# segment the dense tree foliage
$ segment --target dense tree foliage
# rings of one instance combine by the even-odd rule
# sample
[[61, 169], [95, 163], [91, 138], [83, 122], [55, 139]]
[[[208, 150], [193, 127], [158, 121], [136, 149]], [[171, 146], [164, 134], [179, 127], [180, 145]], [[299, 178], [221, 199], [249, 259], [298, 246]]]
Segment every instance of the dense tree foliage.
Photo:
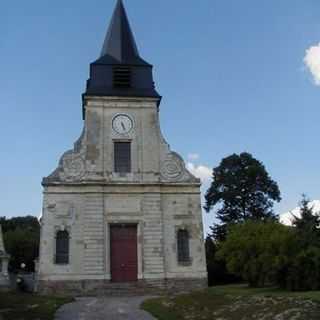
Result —
[[307, 195], [302, 195], [302, 199], [300, 203], [300, 217], [294, 215], [293, 223], [305, 245], [309, 245], [311, 244], [315, 245], [319, 245], [320, 237], [320, 220], [319, 213], [314, 212], [314, 208], [309, 206], [310, 200], [305, 196]]
[[312, 210], [306, 197], [303, 197], [300, 205], [301, 217], [295, 218], [293, 227], [285, 226], [275, 221], [259, 221], [249, 220], [245, 222], [234, 225], [230, 228], [225, 241], [221, 243], [220, 248], [216, 255], [226, 262], [228, 271], [242, 277], [252, 286], [256, 287], [270, 284], [274, 284], [290, 290], [320, 290], [320, 240], [319, 219]]
[[20, 269], [21, 263], [26, 264], [26, 271], [34, 271], [34, 259], [38, 257], [39, 246], [40, 236], [40, 225], [37, 218], [30, 216], [26, 217], [18, 217], [7, 219], [4, 217], [0, 217], [0, 223], [2, 226], [4, 240], [6, 251], [11, 255], [9, 266], [10, 271], [14, 272]]
[[295, 251], [297, 240], [294, 233], [290, 228], [273, 221], [267, 222], [248, 221], [231, 227], [226, 239], [222, 244], [217, 255], [225, 260], [229, 271], [241, 277], [254, 287], [263, 286], [267, 284], [278, 282], [278, 277], [287, 267], [288, 260], [290, 260]]
[[231, 273], [227, 270], [225, 262], [223, 259], [219, 259], [216, 254], [219, 248], [219, 244], [215, 242], [209, 235], [205, 240], [206, 256], [208, 276], [208, 285], [211, 286], [239, 282], [243, 279], [236, 275]]
[[320, 289], [320, 222], [319, 213], [314, 211], [314, 210], [309, 204], [309, 200], [304, 194], [300, 203], [300, 217], [295, 216], [293, 222], [298, 240], [297, 248], [295, 248], [296, 255], [294, 260], [288, 269], [287, 283], [286, 286], [293, 290], [315, 290]]
[[276, 217], [272, 209], [274, 201], [281, 201], [280, 192], [277, 183], [271, 179], [263, 164], [248, 153], [241, 153], [240, 155], [234, 154], [222, 160], [219, 166], [213, 169], [213, 180], [205, 196], [206, 202], [205, 209], [208, 213], [213, 207], [218, 206], [216, 215], [219, 223], [212, 228], [214, 237], [219, 240], [223, 240], [226, 235], [226, 230], [229, 225], [242, 222], [248, 219], [264, 220]]

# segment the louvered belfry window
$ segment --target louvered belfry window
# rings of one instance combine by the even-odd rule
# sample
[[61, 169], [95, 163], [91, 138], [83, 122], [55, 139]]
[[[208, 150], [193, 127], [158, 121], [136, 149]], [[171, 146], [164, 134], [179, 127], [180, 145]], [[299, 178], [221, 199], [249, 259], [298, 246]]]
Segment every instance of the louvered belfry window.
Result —
[[131, 86], [131, 70], [129, 66], [114, 66], [113, 69], [113, 84], [115, 88], [130, 88]]
[[187, 230], [181, 229], [182, 230], [178, 230], [177, 237], [178, 257], [178, 262], [181, 263], [186, 263], [190, 261], [190, 257], [189, 238], [189, 233]]
[[69, 262], [69, 233], [66, 231], [58, 231], [56, 235], [56, 253], [55, 260], [56, 264], [68, 264]]
[[116, 173], [130, 173], [131, 171], [131, 143], [129, 142], [115, 142], [114, 145], [114, 168]]

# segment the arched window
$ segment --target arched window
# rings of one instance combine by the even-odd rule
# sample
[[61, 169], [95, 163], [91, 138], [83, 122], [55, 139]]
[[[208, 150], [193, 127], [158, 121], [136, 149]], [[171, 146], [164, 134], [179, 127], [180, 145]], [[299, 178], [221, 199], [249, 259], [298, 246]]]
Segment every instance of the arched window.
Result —
[[180, 229], [177, 234], [177, 238], [178, 258], [178, 262], [181, 263], [186, 263], [190, 262], [190, 257], [189, 238], [189, 233], [187, 230], [181, 229]]
[[68, 264], [69, 262], [69, 235], [68, 231], [58, 231], [56, 235], [56, 253], [55, 260], [56, 264]]

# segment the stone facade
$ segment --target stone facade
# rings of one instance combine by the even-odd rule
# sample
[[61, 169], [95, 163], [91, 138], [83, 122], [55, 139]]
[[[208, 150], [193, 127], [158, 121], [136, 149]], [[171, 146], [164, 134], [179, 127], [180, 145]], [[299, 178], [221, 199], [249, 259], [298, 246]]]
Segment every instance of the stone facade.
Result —
[[2, 229], [1, 224], [0, 227], [0, 290], [9, 288], [10, 284], [9, 280], [8, 269], [9, 255], [6, 253], [3, 240]]
[[49, 293], [67, 292], [76, 294], [121, 292], [120, 288], [133, 292], [150, 292], [155, 289], [181, 291], [205, 286], [207, 278], [200, 197], [200, 180], [196, 178], [186, 169], [183, 159], [171, 150], [161, 133], [159, 119], [159, 107], [161, 98], [155, 90], [151, 65], [140, 57], [122, 1], [118, 0], [103, 47], [100, 58], [90, 65], [90, 77], [83, 98], [84, 129], [73, 149], [66, 152], [61, 158], [57, 169], [43, 181], [44, 190], [39, 269], [39, 291]]
[[[86, 116], [84, 130], [79, 141], [75, 145], [73, 150], [65, 153], [62, 157], [56, 170], [43, 181], [44, 191], [39, 273], [40, 287], [52, 288], [49, 282], [74, 281], [76, 287], [84, 280], [100, 280], [104, 283], [111, 280], [110, 263], [110, 224], [136, 224], [138, 232], [138, 280], [159, 280], [162, 286], [165, 281], [187, 279], [197, 279], [203, 284], [207, 276], [205, 258], [200, 197], [200, 181], [188, 172], [181, 157], [170, 150], [160, 131], [157, 100], [149, 98], [99, 97], [88, 97], [85, 101]], [[113, 172], [113, 144], [115, 140], [132, 140], [132, 172], [122, 176]], [[55, 248], [55, 238], [57, 230], [68, 230], [70, 234], [70, 262], [65, 265], [54, 264]], [[179, 228], [188, 230], [190, 235], [190, 263], [182, 265], [178, 263], [176, 234]], [[134, 126], [130, 133], [124, 136], [116, 133], [112, 128], [113, 118], [120, 113], [129, 115], [133, 120]]]

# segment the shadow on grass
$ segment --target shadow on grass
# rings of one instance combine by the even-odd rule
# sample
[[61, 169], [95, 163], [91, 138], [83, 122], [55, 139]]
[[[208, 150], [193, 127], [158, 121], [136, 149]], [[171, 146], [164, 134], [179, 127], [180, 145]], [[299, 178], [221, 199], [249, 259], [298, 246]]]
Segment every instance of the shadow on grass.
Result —
[[37, 319], [42, 320], [54, 320], [54, 315], [58, 308], [65, 304], [73, 301], [72, 298], [63, 297], [41, 296], [33, 294], [24, 293], [6, 292], [0, 292], [0, 320], [2, 315], [3, 320], [33, 320]]

